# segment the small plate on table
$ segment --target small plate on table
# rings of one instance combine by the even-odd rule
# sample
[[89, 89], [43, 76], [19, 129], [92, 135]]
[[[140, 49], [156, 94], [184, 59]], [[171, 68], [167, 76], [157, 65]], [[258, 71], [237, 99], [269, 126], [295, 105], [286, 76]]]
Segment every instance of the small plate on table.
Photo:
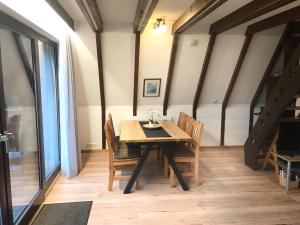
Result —
[[144, 124], [143, 127], [147, 129], [157, 129], [161, 127], [161, 125], [159, 124]]

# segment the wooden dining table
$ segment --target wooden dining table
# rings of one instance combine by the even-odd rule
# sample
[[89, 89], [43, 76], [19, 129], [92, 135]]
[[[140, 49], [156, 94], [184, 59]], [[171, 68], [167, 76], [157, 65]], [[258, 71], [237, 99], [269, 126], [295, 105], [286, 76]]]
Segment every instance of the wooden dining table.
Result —
[[142, 153], [141, 157], [135, 168], [133, 173], [124, 190], [124, 194], [130, 193], [133, 185], [138, 177], [151, 150], [153, 145], [159, 145], [163, 153], [166, 157], [176, 176], [183, 190], [186, 191], [190, 189], [184, 180], [173, 158], [172, 147], [168, 147], [173, 143], [183, 142], [187, 142], [192, 139], [189, 135], [182, 130], [175, 124], [171, 121], [167, 120], [162, 120], [158, 122], [162, 129], [168, 134], [168, 137], [164, 136], [156, 137], [147, 137], [140, 121], [134, 120], [129, 120], [127, 121], [121, 121], [120, 126], [120, 142], [125, 143], [129, 145], [134, 143], [138, 144], [142, 144], [146, 146]]

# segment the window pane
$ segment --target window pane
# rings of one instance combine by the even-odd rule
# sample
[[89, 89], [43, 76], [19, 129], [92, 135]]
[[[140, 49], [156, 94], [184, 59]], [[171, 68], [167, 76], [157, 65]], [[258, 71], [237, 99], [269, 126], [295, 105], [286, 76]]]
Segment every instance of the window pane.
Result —
[[45, 166], [45, 178], [49, 177], [59, 165], [60, 163], [59, 139], [58, 138], [59, 133], [58, 124], [58, 113], [56, 89], [55, 60], [55, 52], [54, 47], [39, 41], [38, 47], [39, 49], [40, 75], [41, 93], [42, 107], [43, 129], [44, 154]]

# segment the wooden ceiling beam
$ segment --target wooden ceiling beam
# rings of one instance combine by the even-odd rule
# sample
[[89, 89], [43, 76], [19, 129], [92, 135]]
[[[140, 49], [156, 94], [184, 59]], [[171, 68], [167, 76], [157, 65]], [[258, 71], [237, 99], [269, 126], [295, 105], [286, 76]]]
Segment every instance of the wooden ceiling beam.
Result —
[[175, 21], [172, 27], [172, 33], [181, 33], [185, 31], [200, 20], [206, 16], [226, 2], [228, 0], [196, 0], [189, 8], [185, 10], [183, 14]]
[[71, 29], [75, 31], [75, 24], [73, 19], [65, 10], [57, 0], [46, 0], [46, 1], [56, 12], [69, 26]]
[[210, 37], [203, 64], [199, 80], [196, 91], [193, 103], [193, 116], [196, 120], [197, 112], [197, 110], [200, 96], [203, 86], [207, 72], [207, 71], [209, 64], [215, 41], [217, 35], [215, 34], [211, 34]]
[[250, 45], [253, 35], [251, 34], [249, 35], [247, 35], [244, 41], [240, 54], [238, 59], [233, 73], [228, 87], [224, 98], [222, 104], [221, 124], [221, 132], [220, 145], [223, 146], [224, 146], [225, 134], [225, 127], [226, 113], [226, 109], [232, 92], [237, 79], [241, 68]]
[[135, 16], [133, 26], [133, 31], [135, 34], [138, 30], [139, 32], [139, 28], [145, 12], [145, 10], [149, 1], [150, 0], [139, 0], [138, 5]]
[[86, 2], [88, 6], [91, 13], [91, 17], [92, 17], [96, 25], [98, 31], [103, 31], [103, 23], [102, 19], [97, 2], [95, 1], [97, 0], [86, 0]]
[[272, 56], [261, 80], [254, 95], [250, 104], [250, 112], [249, 129], [249, 133], [252, 129], [253, 125], [253, 119], [254, 108], [267, 82], [268, 81], [271, 74], [273, 68], [280, 54], [283, 49], [285, 44], [292, 29], [292, 23], [289, 23], [282, 34], [280, 39]]
[[246, 35], [252, 34], [266, 30], [276, 26], [283, 25], [295, 20], [299, 20], [300, 18], [300, 6], [299, 6], [273, 16], [266, 19], [260, 21], [249, 26], [248, 27], [246, 31]]
[[96, 28], [85, 6], [83, 2], [83, 0], [76, 0], [77, 4], [78, 5], [80, 9], [87, 21], [89, 25], [94, 32], [97, 30], [97, 26]]
[[224, 32], [237, 26], [256, 18], [262, 15], [277, 9], [290, 3], [296, 1], [296, 0], [263, 0], [253, 0], [244, 6], [240, 8], [211, 25], [210, 30], [210, 34], [214, 33], [217, 34]]
[[144, 18], [140, 25], [139, 30], [142, 33], [144, 30], [150, 19], [155, 8], [159, 1], [160, 0], [152, 0], [152, 1], [148, 9], [147, 13]]

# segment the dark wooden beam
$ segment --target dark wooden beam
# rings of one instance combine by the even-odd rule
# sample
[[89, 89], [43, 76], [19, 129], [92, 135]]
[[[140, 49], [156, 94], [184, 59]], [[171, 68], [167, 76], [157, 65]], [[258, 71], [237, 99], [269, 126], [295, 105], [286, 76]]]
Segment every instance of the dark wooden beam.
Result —
[[178, 35], [176, 34], [173, 35], [173, 40], [172, 45], [170, 58], [169, 65], [168, 73], [167, 78], [165, 92], [163, 106], [163, 115], [167, 115], [167, 111], [169, 98], [170, 91], [172, 80], [174, 68], [176, 56], [177, 51], [178, 39]]
[[252, 36], [254, 35], [247, 35], [244, 41], [240, 54], [233, 73], [228, 87], [224, 98], [222, 103], [222, 107], [221, 126], [221, 138], [220, 145], [224, 147], [225, 131], [226, 110], [226, 109], [232, 92], [236, 81], [240, 72], [240, 70], [244, 61], [245, 57], [252, 39]]
[[96, 26], [96, 30], [101, 31], [103, 31], [103, 23], [102, 19], [97, 2], [95, 1], [97, 0], [86, 0], [88, 6], [91, 13], [90, 17], [93, 18], [93, 22], [94, 21]]
[[137, 114], [137, 102], [138, 90], [138, 86], [139, 68], [139, 63], [140, 45], [140, 33], [138, 30], [135, 35], [135, 53], [134, 70], [134, 82], [133, 99], [133, 116], [136, 116]]
[[196, 114], [198, 106], [200, 95], [202, 90], [206, 75], [210, 59], [213, 49], [216, 37], [216, 34], [211, 34], [210, 37], [203, 64], [199, 80], [195, 95], [193, 103], [193, 117], [196, 118]]
[[57, 13], [71, 28], [72, 29], [75, 31], [75, 26], [73, 18], [70, 16], [60, 4], [57, 0], [46, 0], [46, 1]]
[[96, 28], [85, 6], [82, 0], [76, 0], [77, 4], [78, 5], [80, 9], [87, 21], [89, 25], [94, 32], [97, 30], [97, 26]]
[[146, 15], [140, 25], [139, 30], [142, 33], [144, 30], [146, 26], [147, 25], [150, 18], [155, 8], [159, 1], [160, 0], [152, 0], [152, 1], [149, 7]]
[[196, 0], [189, 8], [185, 10], [183, 14], [174, 22], [172, 29], [172, 33], [181, 33], [185, 31], [200, 20], [219, 7], [228, 0]]
[[106, 108], [105, 97], [104, 80], [103, 67], [102, 56], [101, 37], [101, 33], [100, 31], [96, 31], [96, 39], [97, 55], [98, 69], [99, 81], [100, 91], [101, 109], [101, 117], [102, 125], [101, 123], [102, 133], [102, 147], [105, 148], [106, 146], [105, 133], [104, 126], [106, 119]]
[[138, 5], [135, 16], [133, 26], [133, 32], [136, 33], [138, 31], [142, 20], [145, 12], [145, 10], [149, 1], [150, 0], [139, 0]]
[[254, 95], [250, 104], [250, 112], [249, 129], [249, 133], [252, 129], [253, 125], [253, 116], [254, 108], [258, 100], [258, 99], [262, 92], [271, 74], [273, 68], [280, 54], [283, 49], [285, 43], [289, 35], [290, 30], [291, 32], [292, 25], [293, 24], [289, 23], [282, 34], [280, 39], [272, 56], [264, 73], [262, 78]]
[[277, 26], [289, 23], [289, 22], [300, 19], [300, 6], [298, 7], [296, 7], [289, 10], [273, 16], [266, 19], [260, 21], [249, 26], [248, 27], [246, 31], [246, 35], [251, 34], [252, 34]]
[[295, 1], [297, 0], [253, 0], [244, 6], [240, 8], [211, 25], [210, 30], [210, 34], [214, 33], [217, 34], [221, 33], [225, 31], [233, 28], [244, 23], [262, 15], [272, 11], [290, 3]]
[[25, 48], [21, 39], [20, 35], [14, 32], [11, 34], [13, 34], [14, 40], [18, 50], [20, 57], [26, 73], [27, 77], [28, 80], [30, 85], [33, 92], [34, 94], [35, 92], [34, 78], [32, 66], [30, 64]]

